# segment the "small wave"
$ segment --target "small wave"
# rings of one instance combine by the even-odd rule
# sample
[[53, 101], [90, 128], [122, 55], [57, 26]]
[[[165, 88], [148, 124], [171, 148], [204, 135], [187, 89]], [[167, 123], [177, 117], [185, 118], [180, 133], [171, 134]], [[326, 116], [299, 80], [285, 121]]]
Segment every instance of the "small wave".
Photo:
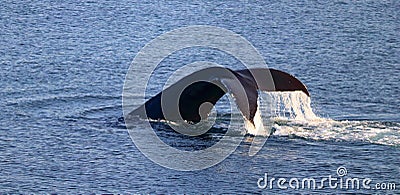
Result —
[[19, 98], [11, 101], [6, 104], [7, 106], [24, 105], [41, 105], [45, 104], [48, 105], [54, 103], [61, 102], [78, 101], [82, 101], [90, 99], [101, 100], [106, 100], [120, 98], [120, 96], [114, 96], [99, 94], [79, 94], [77, 95], [70, 96], [66, 95], [48, 95], [44, 96], [32, 97]]
[[87, 117], [91, 115], [100, 113], [105, 112], [118, 110], [121, 106], [119, 105], [107, 105], [109, 106], [105, 105], [107, 106], [101, 106], [88, 109], [86, 109], [80, 112], [80, 115], [84, 116], [88, 116]]

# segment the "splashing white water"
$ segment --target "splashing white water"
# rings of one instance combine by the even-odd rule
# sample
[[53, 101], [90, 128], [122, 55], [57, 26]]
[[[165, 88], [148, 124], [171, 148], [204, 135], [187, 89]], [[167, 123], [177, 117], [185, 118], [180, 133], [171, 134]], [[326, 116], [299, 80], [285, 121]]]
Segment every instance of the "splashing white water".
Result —
[[274, 120], [292, 120], [301, 122], [321, 120], [321, 118], [317, 117], [312, 110], [310, 103], [311, 103], [310, 97], [300, 91], [293, 92], [259, 92], [257, 112], [255, 113], [254, 120], [254, 125], [250, 122], [246, 120], [245, 123], [245, 127], [248, 133], [254, 135], [259, 135], [263, 136], [270, 135]]
[[389, 124], [375, 121], [336, 121], [331, 119], [318, 117], [312, 110], [311, 105], [311, 99], [307, 95], [300, 91], [294, 92], [259, 92], [258, 107], [254, 119], [254, 125], [248, 121], [244, 122], [247, 133], [258, 136], [269, 136], [271, 132], [275, 135], [280, 136], [300, 137], [305, 139], [320, 140], [349, 141], [359, 141], [385, 145], [400, 146], [400, 123], [393, 122]]
[[270, 135], [271, 131], [271, 120], [268, 120], [268, 117], [262, 117], [260, 111], [260, 109], [262, 109], [260, 105], [260, 102], [258, 102], [259, 107], [258, 107], [253, 120], [254, 122], [254, 124], [249, 121], [250, 120], [245, 119], [245, 128], [249, 134], [262, 136], [266, 136]]
[[296, 91], [294, 92], [282, 92], [266, 93], [265, 96], [268, 97], [263, 99], [270, 99], [270, 102], [273, 114], [275, 118], [300, 121], [320, 120], [321, 118], [317, 117], [312, 110], [311, 105], [311, 99], [305, 94], [301, 91]]

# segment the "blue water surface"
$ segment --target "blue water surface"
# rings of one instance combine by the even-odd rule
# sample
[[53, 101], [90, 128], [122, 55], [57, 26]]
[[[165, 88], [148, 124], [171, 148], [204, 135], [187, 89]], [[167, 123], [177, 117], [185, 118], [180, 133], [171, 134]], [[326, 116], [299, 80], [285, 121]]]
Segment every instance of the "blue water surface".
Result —
[[[157, 165], [141, 154], [132, 142], [121, 118], [122, 114], [122, 90], [125, 77], [131, 62], [140, 49], [157, 36], [174, 29], [190, 25], [210, 25], [228, 29], [243, 36], [257, 48], [269, 66], [293, 74], [306, 84], [311, 94], [313, 110], [320, 116], [340, 121], [372, 121], [393, 132], [400, 131], [400, 87], [398, 83], [400, 76], [400, 34], [399, 1], [221, 1], [119, 1], [17, 1], [3, 0], [0, 9], [0, 90], [1, 104], [0, 121], [0, 193], [184, 193], [346, 193], [399, 193], [400, 153], [398, 145], [356, 140], [317, 140], [293, 136], [272, 136], [258, 155], [252, 157], [247, 155], [250, 142], [243, 142], [235, 152], [220, 164], [204, 170], [191, 172], [174, 171]], [[257, 180], [266, 173], [276, 177], [313, 177], [318, 178], [336, 174], [338, 166], [345, 166], [352, 177], [372, 178], [373, 182], [398, 182], [395, 191], [329, 189], [301, 190], [258, 189]], [[197, 55], [176, 56], [163, 64], [173, 67], [186, 62], [214, 60], [221, 63], [230, 63], [223, 57], [206, 55], [214, 52], [199, 48]], [[197, 52], [190, 49], [189, 54]]]

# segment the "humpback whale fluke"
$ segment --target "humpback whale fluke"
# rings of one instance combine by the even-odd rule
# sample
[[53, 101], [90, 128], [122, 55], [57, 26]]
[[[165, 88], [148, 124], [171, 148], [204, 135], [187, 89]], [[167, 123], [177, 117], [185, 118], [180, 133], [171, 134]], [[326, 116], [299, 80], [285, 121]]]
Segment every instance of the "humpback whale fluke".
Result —
[[301, 91], [310, 96], [308, 91], [305, 85], [293, 76], [285, 72], [273, 69], [261, 68], [246, 69], [235, 71], [228, 68], [218, 67], [211, 67], [193, 73], [183, 78], [148, 100], [145, 104], [132, 111], [129, 115], [136, 115], [147, 118], [159, 120], [178, 120], [182, 119], [186, 121], [195, 123], [199, 122], [209, 114], [216, 103], [225, 93], [229, 93], [234, 97], [239, 109], [245, 118], [254, 124], [253, 120], [257, 109], [258, 90], [265, 91]]

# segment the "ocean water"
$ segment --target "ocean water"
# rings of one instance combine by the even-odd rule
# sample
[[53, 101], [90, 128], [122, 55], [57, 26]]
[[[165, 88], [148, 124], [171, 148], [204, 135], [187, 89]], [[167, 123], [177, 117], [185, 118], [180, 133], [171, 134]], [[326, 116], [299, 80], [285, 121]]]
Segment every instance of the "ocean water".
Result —
[[[263, 2], [229, 1], [210, 2], [202, 1], [187, 2], [179, 1], [139, 2], [123, 1], [14, 1], [4, 0], [0, 9], [0, 65], [1, 122], [0, 139], [0, 193], [179, 193], [298, 193], [302, 194], [321, 193], [378, 193], [399, 194], [400, 185], [400, 88], [398, 84], [400, 76], [400, 48], [399, 1], [269, 1]], [[125, 76], [134, 57], [149, 41], [171, 30], [189, 25], [210, 25], [228, 29], [243, 36], [257, 48], [269, 66], [292, 74], [302, 81], [310, 91], [311, 101], [297, 93], [263, 94], [276, 104], [271, 130], [272, 134], [257, 155], [249, 156], [248, 151], [256, 137], [247, 135], [234, 153], [217, 165], [200, 171], [184, 172], [165, 168], [149, 160], [136, 148], [129, 135], [122, 118], [122, 93]], [[372, 183], [396, 183], [395, 190], [326, 188], [320, 189], [280, 189], [274, 184], [273, 188], [260, 189], [256, 183], [267, 174], [269, 178], [324, 178], [330, 176], [339, 177], [337, 171], [340, 166], [347, 168], [347, 178], [370, 178]], [[222, 52], [204, 48], [189, 48], [173, 54], [161, 62], [149, 85], [149, 95], [158, 93], [173, 71], [186, 64], [198, 61], [211, 61], [236, 69], [242, 67], [238, 61]], [[222, 99], [219, 106], [221, 115], [217, 125], [204, 136], [187, 139], [174, 132], [164, 123], [154, 123], [157, 133], [163, 141], [183, 150], [194, 150], [213, 145], [224, 132], [227, 113]], [[246, 131], [245, 126], [237, 131]]]

